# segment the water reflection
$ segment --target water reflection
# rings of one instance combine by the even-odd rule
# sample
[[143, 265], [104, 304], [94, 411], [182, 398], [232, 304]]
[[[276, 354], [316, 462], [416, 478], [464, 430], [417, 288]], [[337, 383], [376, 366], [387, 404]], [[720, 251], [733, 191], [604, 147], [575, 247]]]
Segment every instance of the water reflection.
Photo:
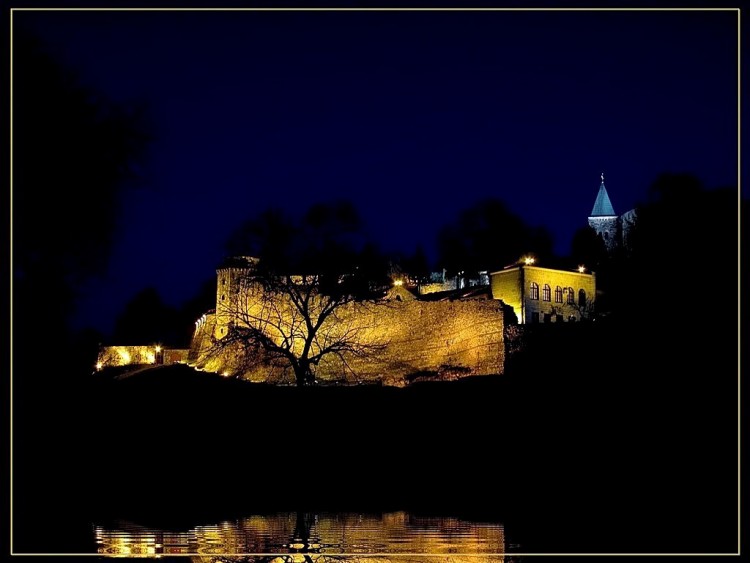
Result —
[[300, 512], [257, 516], [205, 526], [197, 526], [187, 531], [172, 531], [141, 527], [131, 523], [121, 522], [105, 527], [95, 526], [98, 554], [114, 557], [158, 557], [168, 555], [190, 555], [196, 563], [227, 561], [288, 563], [294, 562], [365, 561], [369, 563], [419, 561], [444, 562], [511, 561], [511, 557], [505, 555], [505, 536], [502, 524], [469, 522], [453, 518], [421, 517], [404, 512], [387, 513], [378, 515], [349, 513], [321, 514]]

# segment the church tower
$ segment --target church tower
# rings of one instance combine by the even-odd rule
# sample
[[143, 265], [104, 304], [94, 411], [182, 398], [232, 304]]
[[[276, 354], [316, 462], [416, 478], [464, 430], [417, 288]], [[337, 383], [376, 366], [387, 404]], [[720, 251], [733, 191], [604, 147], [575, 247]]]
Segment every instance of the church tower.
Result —
[[588, 218], [589, 226], [593, 228], [603, 239], [608, 251], [611, 252], [616, 248], [618, 239], [618, 217], [613, 208], [604, 183], [604, 175], [602, 172], [600, 186], [591, 214]]

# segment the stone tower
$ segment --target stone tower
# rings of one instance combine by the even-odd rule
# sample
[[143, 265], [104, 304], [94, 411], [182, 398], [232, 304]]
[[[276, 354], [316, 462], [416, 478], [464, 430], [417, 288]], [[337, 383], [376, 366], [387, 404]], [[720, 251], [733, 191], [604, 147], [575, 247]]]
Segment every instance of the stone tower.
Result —
[[219, 339], [227, 335], [229, 330], [233, 324], [239, 304], [239, 299], [242, 283], [258, 264], [258, 259], [254, 257], [240, 256], [227, 259], [217, 270], [217, 283], [214, 336]]
[[591, 214], [588, 218], [589, 226], [593, 228], [603, 239], [608, 251], [611, 252], [616, 248], [618, 240], [618, 217], [613, 208], [604, 183], [604, 175], [602, 172], [600, 186]]

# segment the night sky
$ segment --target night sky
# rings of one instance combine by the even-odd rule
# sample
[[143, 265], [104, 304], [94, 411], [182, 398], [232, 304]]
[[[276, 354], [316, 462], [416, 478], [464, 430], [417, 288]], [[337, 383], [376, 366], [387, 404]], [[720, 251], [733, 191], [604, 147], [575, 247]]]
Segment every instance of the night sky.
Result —
[[472, 204], [486, 197], [499, 197], [530, 224], [550, 229], [558, 255], [568, 254], [573, 233], [585, 224], [598, 190], [601, 171], [616, 212], [622, 213], [647, 197], [648, 187], [662, 171], [696, 174], [708, 188], [737, 186], [737, 12], [229, 12], [15, 12], [14, 24], [30, 30], [88, 85], [115, 102], [144, 102], [150, 112], [152, 141], [139, 172], [139, 184], [124, 203], [107, 277], [89, 286], [77, 323], [108, 331], [124, 304], [145, 286], [154, 285], [171, 305], [179, 305], [212, 276], [228, 237], [241, 221], [273, 205], [301, 212], [312, 203], [345, 198], [353, 201], [365, 218], [370, 233], [386, 250], [412, 253], [418, 243], [434, 258], [436, 232]]

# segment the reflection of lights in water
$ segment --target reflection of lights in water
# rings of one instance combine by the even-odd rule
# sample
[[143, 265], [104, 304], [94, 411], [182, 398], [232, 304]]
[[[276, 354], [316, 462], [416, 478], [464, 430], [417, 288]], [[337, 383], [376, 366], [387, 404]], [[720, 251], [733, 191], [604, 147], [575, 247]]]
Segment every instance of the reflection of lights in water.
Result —
[[305, 548], [305, 544], [303, 543], [292, 543], [288, 544], [288, 546], [290, 549], [300, 550]]
[[[445, 555], [454, 563], [489, 561], [506, 551], [503, 524], [485, 524], [468, 522], [453, 518], [416, 517], [403, 512], [378, 515], [346, 514], [297, 515], [289, 513], [266, 516], [254, 516], [232, 522], [224, 522], [211, 526], [199, 526], [187, 532], [163, 531], [136, 527], [114, 530], [96, 527], [95, 532], [99, 554], [112, 557], [127, 556], [194, 555], [196, 561], [217, 561], [216, 556], [222, 556], [222, 561], [232, 561], [232, 556], [267, 553], [266, 561], [272, 561], [277, 554], [279, 561], [325, 561], [355, 561], [357, 553], [369, 563], [400, 560], [392, 554], [403, 553]], [[341, 554], [352, 554], [352, 559]]]

